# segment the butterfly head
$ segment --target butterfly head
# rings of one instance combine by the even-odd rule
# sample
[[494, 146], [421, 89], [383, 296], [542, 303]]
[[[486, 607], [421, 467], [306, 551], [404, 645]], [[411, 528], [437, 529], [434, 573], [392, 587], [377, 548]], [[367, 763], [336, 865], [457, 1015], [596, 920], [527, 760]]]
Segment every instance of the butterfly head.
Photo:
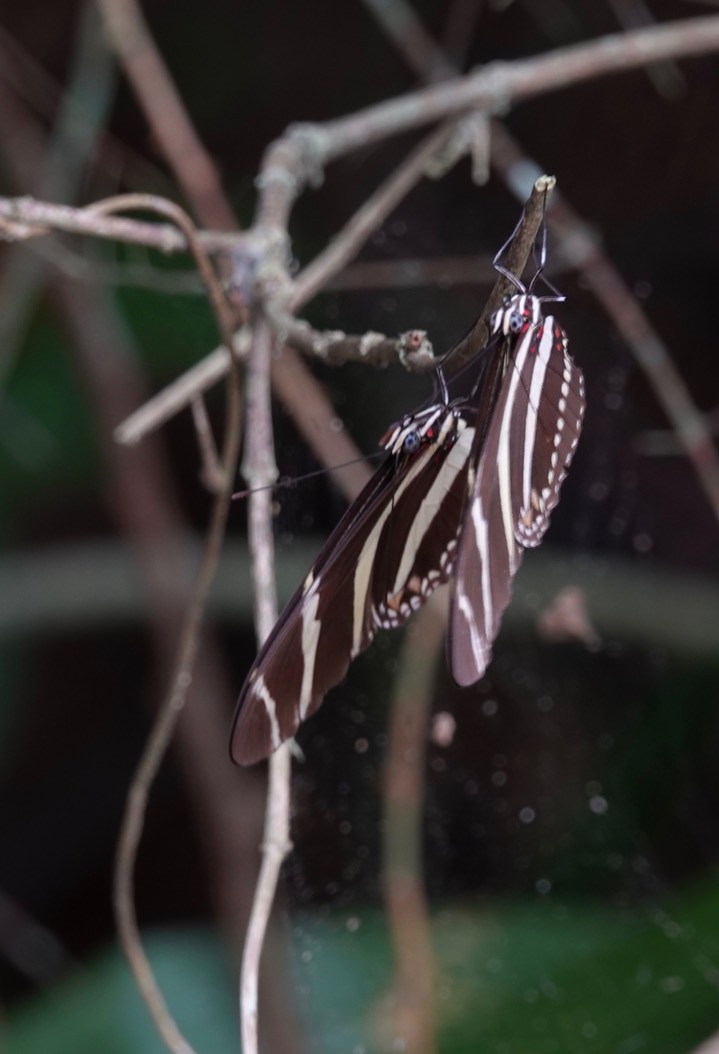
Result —
[[405, 434], [402, 443], [402, 451], [407, 454], [414, 454], [420, 447], [422, 442], [422, 438], [418, 430], [408, 430]]
[[411, 457], [428, 445], [439, 446], [454, 442], [458, 433], [465, 426], [457, 410], [448, 408], [445, 404], [434, 404], [415, 414], [408, 415], [388, 430], [379, 442], [389, 454]]
[[491, 333], [496, 334], [502, 334], [506, 336], [517, 336], [525, 332], [527, 328], [539, 322], [542, 316], [541, 303], [539, 298], [530, 294], [522, 293], [507, 297], [502, 307], [493, 314], [491, 321]]

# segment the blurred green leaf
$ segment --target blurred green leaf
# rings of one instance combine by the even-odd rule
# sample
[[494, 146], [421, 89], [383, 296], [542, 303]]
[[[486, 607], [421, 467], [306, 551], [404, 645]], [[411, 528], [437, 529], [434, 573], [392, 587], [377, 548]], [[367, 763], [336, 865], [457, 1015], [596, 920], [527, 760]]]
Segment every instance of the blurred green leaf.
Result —
[[10, 517], [19, 502], [26, 502], [33, 490], [46, 492], [48, 488], [61, 492], [70, 484], [90, 481], [97, 469], [97, 450], [91, 413], [74, 364], [72, 352], [56, 320], [49, 311], [41, 311], [36, 316], [10, 380], [0, 415], [0, 479], [2, 483], [4, 516], [0, 524], [0, 531], [6, 527], [5, 517]]
[[[117, 950], [103, 955], [92, 964], [47, 995], [39, 997], [9, 1018], [6, 1025], [3, 1048], [4, 1054], [120, 1054], [166, 1054], [166, 1048], [159, 1037], [139, 996], [124, 959]], [[174, 931], [149, 935], [147, 949], [162, 992], [181, 1030], [195, 1047], [204, 1054], [225, 1054], [236, 1051], [238, 1030], [234, 983], [217, 940], [210, 933]]]
[[[434, 915], [433, 932], [439, 982], [438, 1012], [440, 1049], [455, 1054], [525, 1054], [583, 1054], [587, 1052], [685, 1054], [719, 1027], [719, 943], [710, 935], [719, 933], [719, 882], [691, 891], [666, 910], [656, 907], [612, 910], [600, 904], [556, 903], [551, 896], [532, 902], [455, 908]], [[391, 982], [391, 960], [386, 919], [372, 909], [321, 920], [307, 916], [295, 925], [299, 982], [315, 1038], [323, 1051], [379, 1049], [376, 1030], [387, 1014], [382, 1006]]]
[[[719, 1026], [717, 992], [719, 973], [719, 882], [691, 890], [667, 907], [613, 909], [597, 904], [557, 902], [550, 896], [531, 902], [458, 906], [435, 913], [432, 924], [438, 975], [439, 1048], [452, 1054], [521, 1054], [611, 1054], [686, 1054]], [[287, 998], [299, 998], [313, 1045], [327, 1051], [381, 1051], [377, 1036], [389, 1023], [387, 996], [391, 994], [392, 962], [386, 918], [373, 907], [339, 913], [297, 916], [292, 927], [296, 990]], [[148, 1054], [164, 1052], [120, 954], [112, 951], [73, 978], [8, 1018], [4, 1054], [97, 1054]], [[152, 933], [147, 946], [160, 986], [181, 1030], [201, 1054], [224, 1054], [238, 1048], [234, 984], [217, 940], [207, 932]]]

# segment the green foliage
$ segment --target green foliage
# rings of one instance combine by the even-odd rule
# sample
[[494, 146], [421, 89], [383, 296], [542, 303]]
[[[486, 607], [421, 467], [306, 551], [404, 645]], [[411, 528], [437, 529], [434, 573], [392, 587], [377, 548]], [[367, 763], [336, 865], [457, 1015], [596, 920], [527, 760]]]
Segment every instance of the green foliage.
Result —
[[[719, 932], [719, 881], [691, 889], [669, 905], [621, 908], [589, 903], [558, 902], [551, 895], [534, 901], [466, 904], [435, 912], [432, 922], [438, 981], [439, 1047], [450, 1054], [521, 1054], [611, 1054], [685, 1054], [717, 1027], [716, 988], [719, 981], [719, 942], [710, 936]], [[392, 980], [392, 957], [386, 918], [373, 907], [341, 912], [299, 915], [293, 921], [293, 955], [297, 998], [306, 1022], [311, 1047], [325, 1052], [382, 1050], [377, 1034], [386, 1029]], [[106, 954], [50, 994], [38, 998], [8, 1019], [3, 1054], [97, 1054], [159, 1054], [164, 1050], [119, 953]], [[182, 1031], [201, 1054], [227, 1054], [237, 1049], [236, 988], [219, 943], [209, 933], [179, 931], [152, 934], [147, 947], [164, 996]]]
[[90, 409], [74, 363], [72, 349], [51, 311], [42, 311], [36, 317], [10, 378], [0, 417], [0, 478], [3, 494], [0, 532], [4, 533], [33, 494], [51, 492], [88, 483], [97, 471], [97, 454]]
[[[598, 904], [554, 903], [551, 897], [538, 901], [454, 908], [434, 915], [433, 936], [439, 979], [439, 1049], [452, 1054], [522, 1054], [572, 1054], [647, 1051], [657, 1054], [685, 1054], [717, 1027], [716, 993], [719, 946], [705, 935], [719, 931], [719, 885], [715, 883], [690, 892], [667, 911], [657, 908], [615, 910]], [[386, 920], [375, 912], [363, 911], [328, 922], [306, 917], [297, 927], [299, 980], [312, 1031], [323, 1051], [379, 1049], [376, 1036], [392, 977]]]
[[[181, 293], [172, 294], [135, 287], [125, 287], [119, 291], [118, 302], [132, 330], [133, 337], [151, 374], [168, 381], [175, 378], [179, 373], [193, 365], [219, 343], [219, 335], [216, 322], [199, 285], [197, 294]], [[178, 268], [177, 263], [157, 258], [154, 254], [151, 259], [153, 268], [170, 280], [173, 273], [186, 275], [186, 267]]]
[[[117, 951], [106, 954], [48, 995], [37, 999], [9, 1019], [4, 1037], [5, 1054], [126, 1054], [165, 1054], [166, 1048], [157, 1033], [139, 996], [124, 959]], [[231, 979], [216, 941], [208, 933], [175, 931], [150, 936], [147, 948], [163, 994], [180, 1028], [191, 1043], [205, 1054], [221, 1054], [237, 1049], [236, 1003]]]

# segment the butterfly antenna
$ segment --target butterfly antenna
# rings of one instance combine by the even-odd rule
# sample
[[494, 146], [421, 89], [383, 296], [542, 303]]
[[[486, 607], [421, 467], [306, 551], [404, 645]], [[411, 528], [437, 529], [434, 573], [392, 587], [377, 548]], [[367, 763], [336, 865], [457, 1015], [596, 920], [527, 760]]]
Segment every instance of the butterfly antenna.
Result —
[[510, 235], [497, 252], [493, 261], [493, 266], [496, 271], [510, 282], [521, 294], [527, 291], [525, 286], [517, 276], [502, 264], [499, 262], [513, 241], [521, 226], [524, 216], [523, 212], [518, 222]]
[[443, 405], [448, 407], [449, 401], [449, 394], [447, 382], [441, 364], [436, 368], [436, 374], [439, 390], [439, 396]]
[[326, 475], [331, 472], [345, 468], [364, 461], [370, 461], [383, 456], [385, 451], [379, 450], [367, 455], [363, 456], [335, 465], [328, 466], [296, 477], [282, 477], [273, 483], [258, 487], [238, 491], [231, 495], [231, 500], [238, 500], [243, 499], [256, 492], [266, 490], [279, 490], [294, 487], [297, 483], [304, 482], [313, 478]]
[[548, 253], [547, 247], [548, 241], [548, 232], [546, 218], [548, 195], [548, 189], [545, 187], [544, 196], [542, 222], [533, 247], [532, 253], [536, 268], [535, 273], [528, 287], [527, 292], [532, 293], [539, 278], [550, 291], [550, 295], [545, 295], [538, 297], [540, 303], [551, 302], [563, 302], [566, 298], [543, 272], [546, 266]]

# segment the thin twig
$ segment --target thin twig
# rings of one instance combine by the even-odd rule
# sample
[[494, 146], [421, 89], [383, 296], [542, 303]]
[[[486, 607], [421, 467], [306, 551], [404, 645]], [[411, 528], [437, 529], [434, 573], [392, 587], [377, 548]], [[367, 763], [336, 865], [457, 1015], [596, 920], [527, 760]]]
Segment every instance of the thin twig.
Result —
[[206, 487], [212, 492], [217, 493], [226, 485], [215, 442], [204, 399], [199, 395], [193, 400], [191, 405], [193, 420], [202, 462], [201, 477]]
[[[168, 224], [151, 223], [120, 217], [105, 217], [95, 205], [82, 208], [78, 208], [41, 201], [28, 196], [17, 198], [0, 198], [0, 217], [28, 228], [28, 237], [43, 237], [49, 229], [140, 245], [168, 254], [188, 251], [188, 244], [182, 232]], [[207, 252], [229, 251], [243, 241], [243, 234], [204, 230], [196, 232], [196, 238]]]
[[446, 589], [436, 592], [416, 616], [406, 633], [391, 706], [387, 753], [384, 766], [384, 811], [382, 869], [383, 891], [395, 960], [397, 1000], [393, 1033], [402, 1041], [402, 1049], [411, 1054], [429, 1054], [436, 1049], [433, 990], [435, 973], [428, 919], [428, 908], [422, 875], [422, 829], [424, 774], [428, 721], [431, 707], [436, 669], [441, 656], [447, 615], [447, 593]]
[[437, 365], [433, 350], [424, 330], [410, 330], [393, 339], [381, 333], [369, 331], [361, 335], [350, 335], [338, 330], [318, 331], [304, 320], [297, 319], [272, 305], [267, 305], [266, 317], [279, 338], [307, 354], [311, 354], [327, 365], [341, 365], [347, 362], [361, 362], [375, 366], [383, 366], [400, 361], [409, 369], [424, 372], [432, 369]]
[[[249, 516], [249, 543], [252, 560], [256, 628], [259, 644], [267, 638], [276, 620], [277, 612], [272, 525], [272, 493], [268, 487], [277, 477], [273, 448], [270, 391], [270, 371], [272, 335], [268, 322], [261, 320], [255, 326], [253, 346], [247, 368], [247, 427], [242, 472], [251, 490]], [[258, 1016], [258, 983], [260, 958], [282, 861], [289, 850], [289, 819], [291, 760], [288, 746], [284, 745], [270, 757], [268, 796], [262, 863], [246, 937], [242, 964], [240, 1005], [243, 1054], [257, 1054]]]
[[[175, 1054], [190, 1054], [192, 1049], [177, 1028], [157, 984], [141, 941], [133, 896], [133, 880], [139, 842], [143, 828], [149, 792], [165, 754], [178, 718], [185, 704], [192, 674], [207, 597], [219, 559], [230, 501], [230, 481], [233, 477], [240, 443], [240, 392], [237, 368], [230, 370], [227, 389], [226, 425], [222, 461], [227, 483], [224, 489], [214, 500], [201, 563], [192, 590], [192, 599], [185, 614], [171, 687], [157, 715], [131, 783], [119, 838], [114, 881], [114, 902], [119, 936], [142, 996], [164, 1041]], [[221, 335], [228, 349], [232, 348], [232, 319], [230, 310], [224, 301], [210, 264], [194, 234], [194, 228], [188, 216], [178, 207], [149, 195], [131, 195], [115, 199], [114, 208], [137, 207], [155, 210], [176, 222], [183, 231], [205, 282]]]
[[[202, 222], [236, 230], [238, 226], [229, 203], [225, 199], [214, 163], [196, 134], [161, 56], [148, 30], [139, 7], [133, 0], [101, 0], [116, 49], [167, 158]], [[232, 364], [232, 392], [228, 392], [228, 418], [232, 421], [233, 457], [229, 457], [227, 432], [222, 467], [226, 491], [218, 496], [215, 509], [222, 507], [226, 515], [240, 434], [240, 395], [239, 370], [233, 357]], [[291, 1004], [282, 998], [282, 1015], [276, 1014], [274, 1005], [268, 1017], [276, 1040], [280, 1037], [286, 1042], [287, 1027], [292, 1025]], [[225, 313], [221, 329], [225, 344], [230, 348], [232, 323]], [[245, 305], [235, 300], [235, 308], [244, 323]], [[274, 982], [269, 990], [269, 998], [276, 1001], [279, 988]], [[224, 521], [215, 538], [218, 549], [223, 533]], [[208, 563], [212, 562], [209, 556], [211, 535], [208, 536]], [[293, 1035], [294, 1049], [297, 1049], [297, 1036]]]
[[[129, 568], [116, 579], [127, 597], [137, 596], [137, 605], [131, 603], [130, 616], [149, 623], [157, 674], [165, 685], [174, 664], [183, 613], [191, 595], [192, 576], [200, 558], [201, 545], [188, 545], [188, 530], [172, 480], [163, 443], [156, 437], [138, 450], [125, 450], [112, 441], [112, 425], [142, 398], [141, 359], [112, 297], [56, 274], [50, 285], [68, 322], [79, 363], [83, 369], [103, 451], [103, 490], [109, 513], [123, 539], [121, 550], [134, 554]], [[255, 773], [233, 771], [229, 764], [217, 764], [227, 751], [227, 711], [235, 690], [225, 673], [219, 647], [208, 627], [202, 636], [192, 678], [192, 704], [185, 707], [177, 728], [175, 750], [195, 815], [197, 835], [203, 849], [210, 892], [221, 929], [238, 963], [251, 901], [263, 812], [264, 786]], [[92, 565], [91, 554], [86, 548], [83, 570], [65, 596], [64, 622], [80, 602], [83, 578], [106, 603], [112, 588], [105, 569]], [[273, 975], [280, 975], [283, 964], [275, 954], [270, 961]], [[44, 585], [49, 592], [54, 588], [49, 578]]]
[[[184, 373], [141, 407], [119, 426], [115, 434], [119, 443], [136, 444], [149, 432], [159, 427], [182, 409], [191, 404], [196, 395], [207, 390], [221, 379], [227, 367], [223, 349], [215, 349], [210, 355]], [[508, 257], [507, 264], [510, 269], [523, 269], [541, 220], [543, 200], [537, 196], [522, 226], [522, 240], [516, 251], [516, 255]], [[468, 349], [452, 359], [454, 370], [471, 354], [471, 348], [486, 335], [486, 319], [500, 303], [509, 283], [500, 278], [485, 311], [462, 346]], [[296, 308], [315, 287], [315, 278], [303, 283], [298, 294], [296, 286], [293, 303]], [[236, 340], [237, 355], [242, 359], [246, 356], [249, 345], [248, 332], [239, 331]], [[409, 369], [428, 369], [426, 356], [407, 357], [406, 364]], [[333, 265], [342, 266], [339, 255], [333, 263], [328, 260], [322, 265], [325, 277], [329, 275]], [[342, 459], [349, 461], [354, 454]]]
[[[354, 255], [412, 186], [420, 179], [427, 161], [448, 133], [444, 130], [429, 137], [375, 193], [347, 224], [339, 236], [301, 272], [293, 286], [290, 304], [295, 311], [316, 293], [322, 285]], [[221, 379], [227, 367], [227, 361], [222, 349], [215, 349], [198, 364], [187, 371], [140, 408], [117, 428], [116, 438], [120, 443], [136, 444], [149, 432], [159, 427], [192, 402], [195, 396], [207, 390]], [[236, 344], [238, 356], [244, 357], [249, 347], [248, 334], [240, 332]], [[292, 368], [294, 379], [299, 382], [297, 371]]]
[[[137, 443], [148, 433], [155, 430], [193, 402], [195, 398], [220, 381], [227, 371], [227, 354], [224, 347], [219, 347], [176, 379], [141, 406], [115, 429], [115, 441], [129, 445]], [[249, 349], [251, 336], [249, 329], [243, 328], [234, 334], [236, 356], [239, 362], [245, 358]]]
[[[103, 0], [103, 8], [112, 26], [112, 38], [143, 108], [155, 130], [169, 161], [203, 223], [238, 229], [231, 207], [223, 195], [221, 182], [213, 161], [194, 131], [164, 62], [154, 43], [135, 0]], [[295, 386], [285, 396], [285, 405], [298, 427], [323, 463], [331, 465], [336, 454], [335, 443], [328, 442], [321, 446], [318, 439], [326, 434], [333, 435], [333, 426], [336, 416], [317, 383], [292, 349], [285, 348], [279, 361], [273, 364], [273, 383], [279, 385], [290, 373]], [[252, 260], [256, 260], [255, 250], [251, 244], [245, 254], [250, 263], [246, 289], [253, 296]], [[260, 247], [264, 246], [266, 260], [272, 255], [273, 245], [260, 238]], [[246, 305], [241, 296], [236, 304], [243, 321]], [[189, 152], [192, 162], [192, 171], [185, 175]], [[353, 450], [340, 460], [348, 460], [359, 455]], [[201, 368], [196, 372], [203, 378], [208, 374]], [[235, 235], [237, 245], [241, 248], [242, 240]], [[226, 357], [214, 356], [215, 362]]]

